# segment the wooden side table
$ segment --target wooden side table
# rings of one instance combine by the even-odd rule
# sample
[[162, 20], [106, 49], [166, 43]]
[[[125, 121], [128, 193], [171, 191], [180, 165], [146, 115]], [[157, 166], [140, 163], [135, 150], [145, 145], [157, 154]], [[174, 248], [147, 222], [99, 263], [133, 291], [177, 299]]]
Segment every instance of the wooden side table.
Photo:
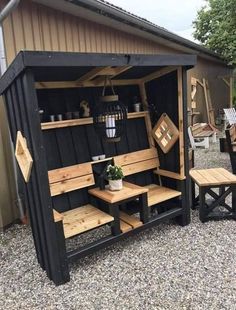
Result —
[[140, 206], [140, 220], [144, 223], [148, 222], [149, 215], [149, 211], [147, 201], [147, 195], [148, 189], [127, 182], [123, 182], [123, 186], [122, 190], [118, 191], [111, 191], [107, 188], [104, 190], [100, 190], [99, 188], [95, 188], [88, 190], [89, 194], [105, 203], [108, 206], [110, 215], [114, 216], [114, 221], [111, 225], [113, 235], [121, 234], [120, 223], [120, 218], [119, 205], [139, 198]]
[[[190, 170], [190, 175], [193, 180], [199, 187], [199, 197], [200, 215], [200, 219], [203, 223], [209, 220], [232, 219], [236, 219], [236, 175], [234, 175], [225, 169], [223, 168], [211, 168], [213, 169]], [[231, 194], [232, 192], [232, 206], [229, 206], [225, 201], [226, 197]], [[209, 204], [206, 200], [206, 195], [208, 194], [213, 198], [213, 202]], [[219, 195], [212, 190], [215, 188], [219, 189]], [[216, 212], [216, 207], [220, 206], [225, 208], [220, 209], [219, 207]]]

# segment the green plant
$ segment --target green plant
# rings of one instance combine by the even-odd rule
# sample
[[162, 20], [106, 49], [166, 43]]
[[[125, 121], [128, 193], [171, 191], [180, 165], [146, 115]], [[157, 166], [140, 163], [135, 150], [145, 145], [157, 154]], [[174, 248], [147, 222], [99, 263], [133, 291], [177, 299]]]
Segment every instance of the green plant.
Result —
[[114, 165], [109, 165], [107, 168], [107, 176], [108, 180], [118, 180], [124, 178], [123, 172], [121, 167], [115, 165], [113, 166]]

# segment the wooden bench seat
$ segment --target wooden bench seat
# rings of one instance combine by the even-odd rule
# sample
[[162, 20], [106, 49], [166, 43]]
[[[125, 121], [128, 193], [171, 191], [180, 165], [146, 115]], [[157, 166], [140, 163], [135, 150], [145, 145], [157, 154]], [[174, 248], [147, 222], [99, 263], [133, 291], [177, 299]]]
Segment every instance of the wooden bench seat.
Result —
[[59, 213], [62, 218], [63, 223], [64, 235], [66, 239], [71, 237], [85, 232], [101, 226], [108, 223], [113, 222], [114, 218], [108, 214], [100, 210], [89, 204], [84, 206], [67, 211], [62, 213], [56, 212], [54, 210], [54, 221], [58, 220], [58, 213]]
[[[114, 163], [119, 166], [121, 166], [125, 177], [137, 173], [150, 170], [157, 174], [159, 169], [159, 161], [157, 152], [156, 148], [152, 148], [134, 152], [125, 154], [114, 157]], [[157, 204], [171, 199], [176, 197], [181, 196], [181, 192], [165, 187], [155, 184], [151, 184], [143, 186], [149, 190], [147, 194], [148, 198], [148, 206], [150, 207]], [[166, 177], [171, 177], [172, 173], [174, 175], [174, 179], [181, 179], [179, 174], [161, 170]]]
[[181, 196], [181, 192], [165, 187], [154, 184], [149, 184], [151, 185], [144, 186], [149, 190], [147, 195], [148, 197], [148, 206], [150, 207], [154, 205], [171, 199], [174, 198]]
[[[55, 210], [53, 210], [55, 222], [62, 221], [63, 223], [64, 234], [65, 238], [69, 238], [73, 236], [77, 235], [96, 228], [103, 225], [114, 221], [114, 218], [110, 215], [91, 205], [92, 204], [86, 204], [88, 205], [81, 206], [72, 210], [60, 213]], [[92, 167], [91, 163], [85, 163], [71, 166], [58, 169], [52, 170], [48, 172], [51, 195], [52, 197], [76, 190], [88, 187], [95, 184]]]

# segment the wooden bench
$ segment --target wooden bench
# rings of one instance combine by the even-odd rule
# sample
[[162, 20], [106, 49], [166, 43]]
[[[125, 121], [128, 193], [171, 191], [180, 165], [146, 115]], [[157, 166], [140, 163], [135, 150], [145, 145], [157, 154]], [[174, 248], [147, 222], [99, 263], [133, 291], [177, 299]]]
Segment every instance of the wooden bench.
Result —
[[[64, 236], [67, 238], [77, 235], [96, 228], [106, 224], [114, 221], [114, 218], [110, 215], [102, 211], [90, 204], [89, 204], [64, 212], [60, 213], [53, 209], [55, 223], [56, 222], [63, 221]], [[88, 187], [95, 184], [91, 163], [85, 163], [57, 169], [48, 172], [51, 195], [52, 197], [73, 191]]]
[[228, 128], [225, 131], [226, 135], [226, 139], [229, 152], [231, 163], [233, 173], [236, 174], [236, 125], [234, 125], [236, 124], [232, 125]]
[[216, 130], [213, 130], [208, 124], [204, 123], [197, 123], [190, 127], [189, 128], [189, 132], [188, 130], [190, 141], [192, 145], [191, 145], [193, 149], [197, 147], [197, 146], [201, 147], [202, 146], [205, 148], [209, 148], [209, 138], [212, 137], [214, 144], [216, 141]]
[[[114, 157], [114, 161], [115, 165], [121, 166], [124, 174], [126, 176], [150, 170], [153, 170], [153, 172], [158, 173], [159, 161], [156, 148], [152, 148], [143, 150], [135, 152], [128, 153]], [[176, 190], [159, 185], [155, 184], [150, 184], [143, 187], [148, 188], [148, 206], [150, 207], [165, 201], [181, 196], [181, 192]], [[173, 173], [174, 178], [178, 178], [177, 174]], [[170, 178], [171, 172], [169, 176]]]

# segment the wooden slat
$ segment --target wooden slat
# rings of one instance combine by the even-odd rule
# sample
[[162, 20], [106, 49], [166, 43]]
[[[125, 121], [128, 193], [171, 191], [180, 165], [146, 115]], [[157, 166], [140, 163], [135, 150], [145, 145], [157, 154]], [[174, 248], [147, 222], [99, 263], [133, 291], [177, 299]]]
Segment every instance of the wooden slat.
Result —
[[[103, 79], [99, 81], [98, 80], [80, 81], [79, 82], [73, 81], [53, 81], [47, 82], [43, 81], [37, 82], [35, 84], [35, 88], [38, 89], [61, 89], [61, 88], [65, 89], [74, 88], [95, 87], [103, 87], [104, 85], [104, 79]], [[115, 78], [112, 82], [113, 86], [118, 86], [135, 85], [139, 85], [140, 81], [139, 79], [129, 79], [115, 80]]]
[[179, 68], [175, 66], [168, 66], [148, 75], [141, 79], [141, 82], [146, 83], [154, 79], [160, 78], [162, 76], [177, 70]]
[[63, 223], [65, 239], [73, 236], [90, 230], [98, 227], [105, 224], [112, 222], [114, 218], [108, 214], [96, 208], [91, 205], [87, 205], [80, 207], [63, 213]]
[[48, 173], [49, 178], [49, 182], [50, 184], [53, 183], [67, 180], [69, 179], [87, 175], [93, 173], [91, 163], [84, 163], [82, 164], [74, 165], [67, 167], [51, 170]]
[[146, 160], [151, 159], [153, 159], [157, 157], [157, 152], [156, 148], [149, 148], [151, 149], [147, 149], [135, 152], [128, 153], [117, 156], [114, 157], [114, 163], [119, 166], [122, 166], [131, 164]]
[[127, 232], [133, 229], [133, 227], [125, 222], [121, 220], [120, 221], [120, 228], [122, 232], [123, 233]]
[[180, 174], [183, 178], [185, 175], [185, 169], [184, 150], [184, 129], [183, 110], [183, 86], [182, 71], [182, 67], [179, 67], [177, 72], [178, 80], [178, 115], [179, 129], [178, 127], [179, 133], [179, 156], [180, 170]]
[[218, 168], [219, 173], [223, 175], [228, 178], [229, 182], [235, 183], [236, 181], [236, 175], [233, 174], [226, 170], [227, 169], [222, 168]]
[[108, 68], [111, 68], [109, 67], [96, 67], [94, 68], [87, 73], [85, 74], [81, 77], [76, 80], [76, 82], [80, 82], [87, 81], [91, 80], [97, 76], [97, 75], [102, 74], [102, 72]]
[[[41, 125], [41, 129], [44, 130], [59, 128], [69, 127], [86, 125], [91, 124], [93, 123], [93, 119], [91, 117], [89, 118], [84, 118], [68, 120], [58, 121], [54, 122], [50, 122], [42, 123]], [[140, 112], [128, 113], [127, 118], [130, 119], [145, 117], [148, 113], [149, 112], [144, 111], [142, 112]]]
[[25, 138], [22, 135], [21, 131], [18, 131], [17, 134], [16, 145], [15, 152], [15, 156], [23, 176], [26, 183], [28, 183], [28, 182], [30, 178], [33, 162], [32, 156], [31, 155], [27, 146], [27, 142]]
[[[97, 78], [92, 81], [97, 85], [104, 84], [105, 76], [109, 76], [112, 79], [118, 75], [132, 68], [132, 66], [119, 66], [121, 67], [111, 68], [106, 69], [101, 73], [97, 75], [101, 76]], [[113, 86], [114, 85], [113, 83], [113, 79], [112, 82]]]
[[120, 214], [120, 219], [129, 225], [133, 228], [136, 228], [142, 226], [143, 224], [139, 219], [133, 216], [131, 216], [127, 214], [126, 213], [121, 211]]
[[202, 131], [196, 134], [194, 134], [192, 135], [196, 138], [197, 137], [210, 137], [215, 134], [214, 133], [213, 131]]
[[221, 168], [213, 168], [209, 169], [191, 170], [190, 171], [190, 175], [196, 183], [200, 186], [210, 186], [225, 185], [236, 184], [236, 176], [226, 170], [227, 169]]
[[125, 176], [127, 176], [145, 171], [153, 169], [157, 169], [159, 165], [159, 162], [157, 158], [152, 159], [139, 162], [133, 164], [125, 165], [123, 166], [122, 164], [122, 169]]
[[93, 174], [89, 174], [91, 175], [87, 175], [75, 178], [60, 182], [58, 182], [50, 184], [50, 186], [51, 196], [55, 196], [72, 191], [86, 187], [96, 184], [95, 183]]
[[58, 212], [54, 209], [53, 210], [54, 222], [58, 222], [63, 220], [63, 215]]
[[186, 179], [186, 177], [181, 175], [178, 173], [173, 172], [161, 169], [157, 169], [157, 170], [153, 172], [157, 174], [158, 174], [158, 175], [167, 177], [178, 180], [182, 180]]
[[149, 192], [147, 188], [142, 187], [123, 181], [123, 187], [121, 190], [117, 191], [110, 191], [109, 188], [105, 189], [106, 190], [101, 190], [98, 188], [93, 188], [88, 190], [89, 194], [90, 194], [100, 199], [109, 203], [111, 203], [122, 202], [122, 201], [132, 197], [138, 196], [147, 192]]
[[150, 117], [150, 113], [148, 111], [147, 114], [145, 116], [145, 124], [146, 126], [148, 139], [150, 148], [151, 148], [155, 147], [155, 143], [152, 133], [152, 126]]
[[154, 184], [149, 184], [151, 185], [144, 186], [149, 190], [148, 193], [148, 206], [150, 207], [154, 205], [171, 199], [181, 196], [182, 193], [178, 191], [168, 188]]

